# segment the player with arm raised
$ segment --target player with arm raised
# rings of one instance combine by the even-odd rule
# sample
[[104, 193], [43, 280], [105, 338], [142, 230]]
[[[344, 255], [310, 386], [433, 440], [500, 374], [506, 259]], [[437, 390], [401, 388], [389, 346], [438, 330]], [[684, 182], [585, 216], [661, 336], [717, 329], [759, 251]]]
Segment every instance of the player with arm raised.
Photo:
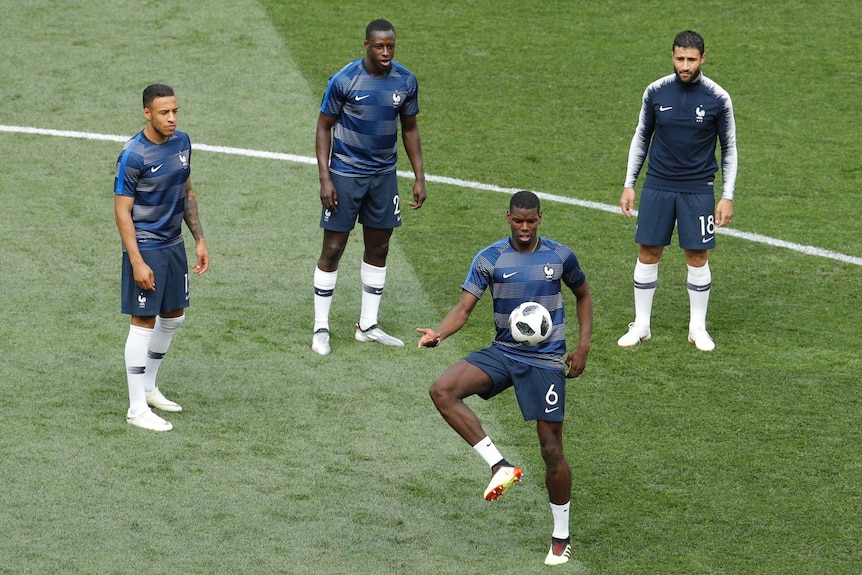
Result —
[[[430, 387], [430, 396], [444, 419], [490, 465], [492, 478], [484, 493], [485, 500], [495, 500], [520, 479], [522, 471], [507, 461], [484, 431], [476, 413], [463, 401], [474, 394], [487, 400], [513, 386], [525, 422], [535, 420], [542, 458], [546, 465], [545, 479], [553, 520], [552, 544], [544, 562], [550, 565], [566, 563], [570, 556], [569, 514], [571, 491], [571, 469], [563, 450], [563, 426], [565, 411], [566, 379], [580, 376], [584, 371], [591, 344], [593, 318], [592, 301], [586, 278], [572, 249], [537, 234], [542, 217], [538, 196], [529, 191], [520, 191], [512, 196], [506, 218], [510, 228], [510, 237], [485, 248], [476, 255], [463, 285], [461, 298], [436, 329], [419, 328], [418, 347], [435, 347], [464, 326], [485, 290], [491, 291], [496, 332], [495, 341], [488, 347], [470, 354], [449, 367]], [[554, 324], [548, 338], [533, 347], [515, 341], [509, 329], [509, 314], [524, 301], [536, 301], [549, 310]], [[564, 285], [574, 293], [579, 326], [579, 346], [566, 354], [565, 314], [562, 289]]]

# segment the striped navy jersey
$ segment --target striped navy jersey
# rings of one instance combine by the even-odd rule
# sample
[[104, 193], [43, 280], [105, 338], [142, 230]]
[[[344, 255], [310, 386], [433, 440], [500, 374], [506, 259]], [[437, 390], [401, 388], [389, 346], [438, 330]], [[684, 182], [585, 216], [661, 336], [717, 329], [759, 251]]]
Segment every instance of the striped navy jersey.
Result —
[[330, 78], [321, 105], [321, 113], [337, 118], [333, 133], [333, 140], [330, 161], [330, 171], [343, 176], [364, 176], [388, 173], [396, 170], [398, 125], [401, 118], [416, 116], [419, 112], [418, 99], [418, 83], [414, 73], [392, 60], [389, 73], [383, 78], [368, 74], [363, 64], [363, 59], [359, 59], [350, 63]]
[[[566, 350], [565, 333], [565, 312], [563, 303], [562, 284], [574, 289], [582, 285], [586, 278], [573, 251], [560, 243], [541, 237], [535, 251], [528, 253], [517, 252], [508, 238], [498, 241], [479, 252], [474, 258], [462, 289], [480, 299], [487, 288], [491, 291], [496, 334], [493, 344], [518, 361], [546, 368], [562, 369]], [[548, 339], [536, 346], [528, 346], [513, 339], [509, 326], [509, 315], [517, 306], [526, 301], [534, 301], [540, 303], [548, 309], [553, 321], [553, 329]]]
[[674, 73], [654, 81], [645, 89], [637, 127], [630, 147], [625, 186], [633, 188], [648, 152], [648, 163], [645, 186], [660, 189], [698, 193], [714, 193], [713, 184], [718, 165], [716, 159], [716, 143], [721, 144], [722, 197], [732, 200], [735, 187], [737, 168], [736, 127], [731, 99], [728, 93], [715, 82], [702, 75], [699, 81], [691, 84], [679, 82]]
[[185, 210], [186, 184], [190, 176], [191, 144], [187, 134], [178, 130], [162, 145], [149, 141], [141, 131], [126, 143], [118, 159], [114, 185], [114, 195], [134, 197], [132, 219], [135, 225], [139, 249], [144, 250], [160, 249], [183, 241], [181, 228]]

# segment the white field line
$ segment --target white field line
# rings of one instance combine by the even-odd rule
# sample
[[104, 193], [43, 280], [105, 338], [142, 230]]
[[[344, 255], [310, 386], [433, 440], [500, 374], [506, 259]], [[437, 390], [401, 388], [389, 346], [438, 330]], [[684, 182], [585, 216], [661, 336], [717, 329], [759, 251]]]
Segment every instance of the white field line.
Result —
[[[783, 248], [811, 256], [826, 258], [862, 267], [862, 258], [819, 248], [773, 238], [759, 234], [727, 228], [718, 228], [717, 233], [775, 247]], [[195, 150], [234, 155], [268, 159], [312, 165], [316, 165], [316, 158], [289, 154], [203, 144], [194, 144]], [[0, 125], [0, 132], [18, 133], [125, 143], [130, 136], [113, 135], [84, 132]], [[489, 184], [440, 176], [426, 175], [426, 181], [471, 189], [513, 194], [521, 188], [506, 188]], [[561, 203], [618, 214], [620, 210], [619, 206], [583, 200], [540, 192], [534, 192], [543, 200]], [[413, 173], [408, 171], [398, 171], [399, 176], [412, 179]]]

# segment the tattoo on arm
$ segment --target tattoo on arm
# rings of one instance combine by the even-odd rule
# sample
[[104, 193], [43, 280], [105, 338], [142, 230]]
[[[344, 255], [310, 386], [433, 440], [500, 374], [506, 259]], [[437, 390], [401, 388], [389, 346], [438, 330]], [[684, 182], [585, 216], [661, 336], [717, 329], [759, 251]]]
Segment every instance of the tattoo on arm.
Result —
[[187, 195], [185, 203], [185, 208], [184, 219], [195, 240], [201, 240], [204, 236], [202, 226], [198, 212], [197, 198], [192, 186], [191, 179], [187, 183]]

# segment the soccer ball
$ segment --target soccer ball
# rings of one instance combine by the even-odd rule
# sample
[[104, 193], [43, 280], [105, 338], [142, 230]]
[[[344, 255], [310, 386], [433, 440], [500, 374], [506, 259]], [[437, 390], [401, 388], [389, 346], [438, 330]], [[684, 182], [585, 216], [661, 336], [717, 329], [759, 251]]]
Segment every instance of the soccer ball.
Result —
[[509, 327], [513, 338], [517, 341], [532, 346], [539, 344], [548, 338], [552, 329], [552, 319], [549, 311], [542, 305], [536, 302], [524, 302], [512, 311], [509, 318]]

